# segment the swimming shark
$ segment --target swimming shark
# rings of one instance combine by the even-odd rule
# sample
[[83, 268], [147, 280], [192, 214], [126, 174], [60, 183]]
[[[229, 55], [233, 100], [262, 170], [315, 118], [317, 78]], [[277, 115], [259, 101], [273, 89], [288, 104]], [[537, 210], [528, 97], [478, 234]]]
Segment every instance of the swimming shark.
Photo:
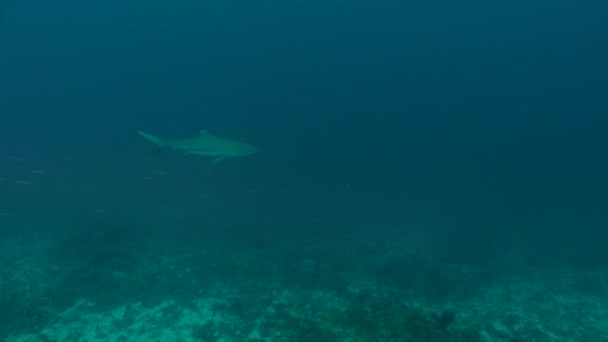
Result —
[[197, 155], [214, 157], [213, 162], [216, 163], [228, 157], [239, 157], [251, 155], [257, 152], [258, 148], [251, 144], [230, 139], [218, 137], [210, 133], [202, 128], [197, 136], [188, 138], [176, 138], [162, 139], [158, 137], [139, 130], [137, 132], [138, 134], [155, 145], [159, 151], [167, 147], [177, 151], [181, 151], [187, 155]]

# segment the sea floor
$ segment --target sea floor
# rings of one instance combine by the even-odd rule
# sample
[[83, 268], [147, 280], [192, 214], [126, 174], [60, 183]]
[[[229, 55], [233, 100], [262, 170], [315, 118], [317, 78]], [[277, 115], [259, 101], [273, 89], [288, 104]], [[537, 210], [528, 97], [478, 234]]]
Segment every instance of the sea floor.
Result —
[[479, 262], [458, 262], [440, 253], [428, 251], [427, 236], [406, 233], [382, 237], [353, 233], [300, 236], [244, 233], [237, 238], [237, 230], [189, 231], [169, 235], [142, 223], [132, 230], [128, 221], [103, 221], [86, 224], [92, 229], [39, 230], [7, 236], [0, 241], [0, 340], [8, 342], [50, 341], [374, 341], [509, 341], [602, 341], [608, 341], [608, 268], [587, 268], [530, 266], [515, 252], [503, 257]]

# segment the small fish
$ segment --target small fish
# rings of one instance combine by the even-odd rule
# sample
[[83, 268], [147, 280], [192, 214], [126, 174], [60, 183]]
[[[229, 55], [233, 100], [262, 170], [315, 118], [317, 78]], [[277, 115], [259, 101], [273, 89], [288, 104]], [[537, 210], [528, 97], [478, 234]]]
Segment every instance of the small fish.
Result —
[[13, 156], [0, 156], [0, 159], [3, 160], [7, 160], [20, 162], [24, 162], [26, 161], [25, 159]]

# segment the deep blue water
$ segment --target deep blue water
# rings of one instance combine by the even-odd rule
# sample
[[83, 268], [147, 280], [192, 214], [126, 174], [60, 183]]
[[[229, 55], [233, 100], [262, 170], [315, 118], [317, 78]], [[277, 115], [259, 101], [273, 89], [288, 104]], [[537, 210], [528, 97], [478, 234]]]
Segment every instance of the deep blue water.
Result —
[[[606, 334], [608, 277], [608, 1], [431, 1], [137, 0], [0, 0], [0, 341], [48, 341], [258, 341], [600, 341]], [[135, 132], [140, 129], [163, 138], [195, 136], [200, 129], [259, 146], [258, 154], [212, 163], [212, 158], [184, 155], [168, 149], [159, 153]]]
[[[608, 224], [608, 135], [608, 1], [425, 2], [387, 1], [157, 1], [3, 1], [0, 6], [0, 172], [0, 211], [19, 217], [40, 215], [46, 211], [109, 210], [151, 215], [162, 208], [220, 213], [225, 217], [252, 217], [268, 223], [255, 229], [300, 230], [294, 222], [327, 222], [323, 229], [370, 229], [379, 233], [413, 227], [447, 237], [440, 248], [466, 254], [474, 244], [498, 253], [518, 248], [565, 262], [585, 251], [583, 260], [604, 263]], [[195, 135], [199, 128], [254, 143], [262, 150], [255, 156], [212, 164], [208, 159], [160, 153], [133, 133], [138, 128], [166, 137]]]

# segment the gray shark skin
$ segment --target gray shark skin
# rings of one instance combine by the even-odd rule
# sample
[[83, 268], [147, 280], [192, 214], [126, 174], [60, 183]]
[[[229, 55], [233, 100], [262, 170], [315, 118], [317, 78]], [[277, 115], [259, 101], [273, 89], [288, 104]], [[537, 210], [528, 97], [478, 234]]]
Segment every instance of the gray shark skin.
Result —
[[230, 139], [215, 136], [204, 130], [200, 130], [198, 135], [190, 138], [176, 138], [162, 139], [156, 136], [137, 130], [138, 134], [155, 145], [159, 151], [166, 148], [178, 151], [182, 151], [185, 155], [196, 155], [214, 157], [213, 162], [216, 163], [226, 158], [248, 156], [257, 152], [258, 148], [251, 144]]

